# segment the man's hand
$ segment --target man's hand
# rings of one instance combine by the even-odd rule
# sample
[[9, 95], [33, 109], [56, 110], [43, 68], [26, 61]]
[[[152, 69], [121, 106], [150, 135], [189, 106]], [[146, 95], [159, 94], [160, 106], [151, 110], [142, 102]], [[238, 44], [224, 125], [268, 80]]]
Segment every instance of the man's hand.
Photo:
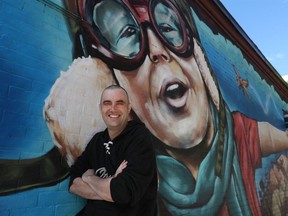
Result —
[[127, 167], [128, 161], [124, 160], [119, 166], [116, 171], [116, 172], [113, 177], [117, 177], [118, 173], [119, 174]]

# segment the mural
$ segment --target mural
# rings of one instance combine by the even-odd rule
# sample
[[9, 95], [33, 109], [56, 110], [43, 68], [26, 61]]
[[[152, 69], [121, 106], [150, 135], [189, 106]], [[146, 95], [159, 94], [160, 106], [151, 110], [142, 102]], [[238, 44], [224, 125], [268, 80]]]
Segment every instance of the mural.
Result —
[[[58, 31], [63, 37], [62, 41], [54, 46], [54, 57], [44, 56], [50, 61], [46, 64], [54, 66], [43, 69], [41, 75], [26, 72], [16, 74], [11, 70], [12, 60], [1, 62], [4, 86], [10, 79], [10, 74], [22, 76], [45, 84], [45, 90], [41, 90], [41, 97], [30, 97], [30, 102], [37, 98], [37, 110], [43, 110], [43, 120], [36, 125], [42, 129], [40, 136], [49, 137], [43, 145], [46, 151], [38, 151], [38, 155], [25, 158], [6, 154], [13, 145], [1, 143], [0, 173], [1, 179], [0, 215], [9, 215], [30, 207], [23, 205], [15, 208], [15, 200], [31, 195], [36, 196], [45, 190], [52, 197], [64, 197], [66, 211], [57, 209], [58, 215], [72, 215], [81, 209], [85, 201], [67, 192], [67, 178], [69, 174], [69, 168], [84, 149], [86, 144], [93, 135], [104, 127], [98, 107], [100, 94], [105, 87], [113, 83], [117, 83], [125, 88], [130, 96], [133, 112], [133, 118], [138, 118], [145, 123], [154, 136], [154, 143], [159, 176], [159, 215], [275, 215], [286, 214], [287, 160], [288, 136], [285, 130], [283, 111], [288, 110], [287, 102], [282, 100], [272, 86], [261, 77], [261, 71], [256, 71], [243, 55], [240, 49], [205, 23], [200, 14], [195, 12], [191, 2], [162, 0], [107, 0], [103, 1], [89, 0], [67, 1], [58, 4], [69, 12], [56, 18], [63, 21], [63, 26]], [[27, 143], [27, 138], [14, 143], [26, 147], [17, 149], [21, 152], [33, 152], [38, 143]], [[7, 125], [12, 129], [0, 137], [10, 143], [14, 125], [2, 117], [1, 125]], [[53, 203], [43, 204], [34, 208], [48, 209], [60, 202], [60, 198]], [[8, 112], [4, 105], [10, 101], [3, 95], [4, 100], [2, 113]], [[71, 46], [71, 51], [62, 49], [66, 46]], [[52, 38], [44, 43], [54, 44]], [[53, 208], [47, 215], [56, 213]], [[66, 69], [58, 77], [58, 71]], [[3, 52], [3, 59], [9, 59]], [[47, 123], [48, 129], [42, 126]], [[50, 4], [56, 8], [57, 4]], [[35, 34], [30, 31], [26, 34]]]

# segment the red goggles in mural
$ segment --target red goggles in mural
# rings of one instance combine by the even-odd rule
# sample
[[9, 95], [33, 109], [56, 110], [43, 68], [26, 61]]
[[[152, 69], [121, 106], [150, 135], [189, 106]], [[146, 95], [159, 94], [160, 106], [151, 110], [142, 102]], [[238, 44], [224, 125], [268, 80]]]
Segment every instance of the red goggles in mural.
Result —
[[191, 34], [192, 30], [189, 29], [184, 17], [180, 12], [174, 1], [162, 0], [137, 0], [132, 1], [126, 0], [78, 0], [80, 14], [83, 20], [84, 35], [88, 53], [93, 56], [100, 56], [106, 63], [114, 68], [129, 70], [135, 69], [142, 64], [148, 52], [147, 28], [151, 28], [161, 41], [167, 47], [176, 54], [185, 57], [191, 55], [192, 46], [191, 48], [192, 41]]

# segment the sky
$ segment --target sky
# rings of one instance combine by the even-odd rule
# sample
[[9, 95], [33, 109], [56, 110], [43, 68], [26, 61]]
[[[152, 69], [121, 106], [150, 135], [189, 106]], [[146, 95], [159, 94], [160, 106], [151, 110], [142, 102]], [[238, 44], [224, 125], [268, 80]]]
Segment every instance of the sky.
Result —
[[288, 0], [220, 0], [220, 1], [248, 36], [258, 48], [260, 51], [266, 58], [281, 76], [288, 80]]

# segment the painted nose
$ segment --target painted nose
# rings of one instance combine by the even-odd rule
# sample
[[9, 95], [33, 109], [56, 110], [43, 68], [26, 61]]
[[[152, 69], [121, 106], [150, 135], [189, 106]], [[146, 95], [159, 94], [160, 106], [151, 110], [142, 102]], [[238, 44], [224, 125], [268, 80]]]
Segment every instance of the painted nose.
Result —
[[149, 50], [149, 56], [150, 60], [154, 63], [163, 62], [168, 62], [170, 61], [170, 57], [168, 52], [167, 51], [167, 47], [164, 46], [151, 29], [148, 29], [147, 32], [148, 36]]

